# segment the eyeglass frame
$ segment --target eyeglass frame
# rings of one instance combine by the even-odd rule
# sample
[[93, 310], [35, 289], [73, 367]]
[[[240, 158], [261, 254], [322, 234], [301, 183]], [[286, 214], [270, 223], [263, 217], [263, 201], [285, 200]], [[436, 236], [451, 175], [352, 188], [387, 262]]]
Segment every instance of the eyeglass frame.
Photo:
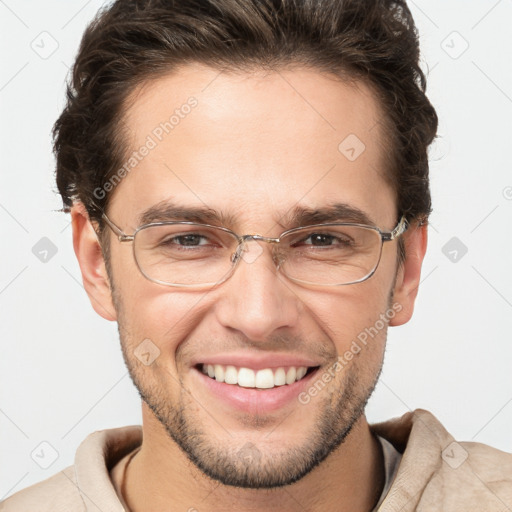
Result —
[[197, 225], [221, 230], [234, 236], [238, 241], [238, 245], [231, 258], [232, 262], [231, 271], [223, 278], [216, 283], [190, 284], [169, 283], [149, 277], [141, 268], [135, 253], [135, 242], [132, 249], [133, 257], [138, 269], [145, 278], [152, 282], [166, 286], [185, 288], [214, 287], [228, 280], [234, 273], [240, 260], [240, 249], [247, 240], [260, 241], [278, 245], [282, 237], [290, 233], [315, 227], [328, 226], [343, 226], [360, 227], [376, 231], [381, 236], [381, 243], [378, 260], [373, 270], [361, 279], [347, 283], [313, 283], [290, 277], [280, 270], [280, 263], [275, 265], [277, 270], [291, 281], [312, 286], [346, 286], [363, 282], [373, 276], [379, 266], [382, 255], [383, 244], [396, 239], [408, 229], [409, 225], [404, 214], [392, 231], [382, 231], [379, 227], [358, 223], [326, 223], [295, 227], [284, 231], [276, 238], [253, 234], [240, 235], [226, 227], [188, 221], [172, 221], [152, 222], [138, 226], [132, 235], [127, 234], [107, 217], [103, 211], [102, 218], [117, 237], [119, 242], [134, 242], [138, 232], [152, 226], [175, 225]]

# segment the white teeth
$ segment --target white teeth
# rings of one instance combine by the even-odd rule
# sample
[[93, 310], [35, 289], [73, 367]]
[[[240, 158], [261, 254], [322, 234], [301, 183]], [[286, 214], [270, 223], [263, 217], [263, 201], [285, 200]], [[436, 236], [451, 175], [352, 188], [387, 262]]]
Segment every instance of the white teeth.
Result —
[[240, 368], [238, 372], [238, 385], [242, 387], [248, 387], [252, 388], [255, 387], [255, 374], [252, 369], [244, 368]]
[[224, 369], [222, 365], [216, 365], [214, 366], [215, 372], [215, 379], [220, 382], [224, 382], [225, 376], [225, 374]]
[[256, 372], [255, 387], [259, 388], [266, 389], [274, 387], [275, 383], [274, 375], [272, 369], [263, 369]]
[[290, 384], [294, 382], [296, 379], [296, 368], [294, 367], [290, 367], [287, 372], [286, 375], [286, 384]]
[[285, 385], [286, 383], [286, 373], [284, 369], [285, 368], [279, 368], [275, 371], [274, 376], [274, 385], [277, 386]]
[[203, 364], [200, 371], [219, 382], [224, 382], [227, 384], [234, 384], [248, 388], [269, 389], [278, 386], [289, 385], [303, 378], [307, 372], [308, 367], [280, 367], [276, 369], [268, 368], [256, 371], [252, 369], [244, 367], [237, 368], [237, 367], [230, 365], [225, 366], [217, 364], [213, 365], [209, 364]]
[[226, 368], [224, 378], [225, 376], [225, 383], [230, 384], [237, 384], [238, 382], [238, 373], [235, 367], [233, 366], [228, 365]]
[[305, 367], [299, 367], [297, 370], [296, 375], [296, 379], [299, 380], [303, 378], [307, 371], [307, 368]]

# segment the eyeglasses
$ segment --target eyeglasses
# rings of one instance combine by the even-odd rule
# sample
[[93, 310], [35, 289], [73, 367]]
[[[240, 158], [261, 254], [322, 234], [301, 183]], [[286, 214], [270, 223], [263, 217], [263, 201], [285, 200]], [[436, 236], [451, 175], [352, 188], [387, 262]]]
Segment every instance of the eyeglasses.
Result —
[[391, 232], [384, 232], [376, 227], [353, 223], [333, 223], [312, 225], [290, 229], [275, 238], [258, 235], [239, 235], [224, 227], [185, 221], [158, 222], [142, 225], [131, 235], [126, 234], [103, 213], [103, 218], [121, 242], [133, 242], [133, 255], [140, 272], [149, 280], [162, 285], [178, 287], [212, 287], [225, 281], [233, 274], [241, 259], [251, 264], [263, 251], [262, 246], [250, 248], [249, 241], [266, 242], [272, 244], [272, 257], [278, 271], [294, 282], [311, 285], [332, 286], [355, 284], [366, 280], [375, 273], [381, 257], [383, 244], [396, 239], [407, 230], [407, 222], [403, 216]]

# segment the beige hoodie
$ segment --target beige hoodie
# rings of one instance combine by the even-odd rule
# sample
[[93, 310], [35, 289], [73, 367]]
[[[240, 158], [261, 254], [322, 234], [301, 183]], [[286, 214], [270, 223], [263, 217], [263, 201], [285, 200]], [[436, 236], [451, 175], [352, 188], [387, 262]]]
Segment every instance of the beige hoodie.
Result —
[[[468, 442], [456, 442], [432, 414], [421, 408], [397, 418], [371, 425], [371, 431], [390, 442], [402, 456], [396, 473], [385, 497], [377, 508], [378, 512], [512, 512], [512, 455], [483, 444]], [[77, 450], [74, 464], [51, 477], [18, 492], [0, 503], [0, 512], [121, 512], [125, 510], [117, 494], [110, 472], [118, 462], [139, 447], [142, 439], [142, 426], [128, 426], [94, 432], [83, 441]]]

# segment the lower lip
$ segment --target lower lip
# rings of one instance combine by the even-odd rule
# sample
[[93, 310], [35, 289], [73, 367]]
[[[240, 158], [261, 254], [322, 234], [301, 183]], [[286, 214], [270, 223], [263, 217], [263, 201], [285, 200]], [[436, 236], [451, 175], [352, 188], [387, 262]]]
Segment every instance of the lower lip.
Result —
[[196, 368], [192, 369], [199, 379], [201, 385], [206, 387], [210, 393], [231, 407], [247, 413], [256, 414], [261, 414], [281, 409], [294, 401], [298, 401], [298, 395], [308, 387], [311, 381], [318, 372], [319, 368], [312, 371], [300, 380], [288, 385], [288, 384], [267, 389], [247, 388], [232, 384], [221, 383], [205, 374]]

